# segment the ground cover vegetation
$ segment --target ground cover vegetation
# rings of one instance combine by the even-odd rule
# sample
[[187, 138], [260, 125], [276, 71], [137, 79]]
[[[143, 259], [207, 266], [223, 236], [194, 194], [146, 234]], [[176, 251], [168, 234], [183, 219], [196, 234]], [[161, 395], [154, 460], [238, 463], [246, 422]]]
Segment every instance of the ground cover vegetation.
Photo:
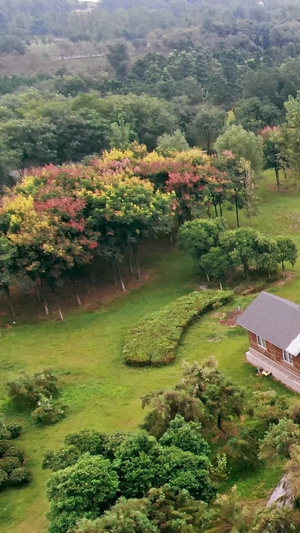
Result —
[[177, 347], [184, 332], [197, 318], [209, 310], [219, 307], [228, 302], [233, 295], [230, 291], [219, 292], [213, 291], [206, 291], [202, 293], [196, 292], [180, 298], [173, 303], [163, 308], [158, 312], [153, 315], [147, 316], [135, 325], [127, 337], [123, 351], [126, 363], [136, 365], [145, 365], [158, 366], [171, 363], [175, 360]]

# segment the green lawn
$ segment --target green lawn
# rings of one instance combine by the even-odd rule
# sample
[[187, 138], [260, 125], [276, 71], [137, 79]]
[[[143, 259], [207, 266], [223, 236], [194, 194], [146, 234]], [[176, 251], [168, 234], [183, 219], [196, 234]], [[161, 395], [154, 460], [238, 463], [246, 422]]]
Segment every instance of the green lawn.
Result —
[[[148, 391], [173, 385], [180, 378], [182, 360], [203, 362], [210, 355], [216, 356], [225, 372], [250, 391], [258, 382], [254, 369], [245, 362], [244, 354], [247, 347], [247, 336], [244, 332], [221, 325], [213, 313], [204, 317], [187, 332], [179, 346], [177, 363], [166, 368], [152, 369], [135, 369], [124, 366], [121, 356], [124, 339], [128, 330], [137, 320], [196, 288], [200, 284], [191, 260], [177, 249], [157, 242], [151, 248], [146, 266], [150, 269], [150, 281], [126, 296], [118, 299], [106, 309], [95, 312], [76, 313], [62, 322], [52, 322], [19, 326], [1, 331], [0, 376], [0, 401], [5, 412], [10, 416], [22, 421], [24, 425], [22, 443], [29, 456], [29, 465], [34, 475], [34, 481], [26, 488], [5, 491], [0, 498], [0, 532], [44, 533], [46, 526], [45, 514], [47, 510], [46, 487], [49, 472], [41, 470], [41, 461], [46, 450], [56, 448], [61, 445], [66, 434], [86, 428], [95, 428], [106, 431], [135, 429], [143, 419], [140, 396]], [[14, 412], [7, 402], [5, 383], [22, 371], [32, 372], [51, 367], [59, 371], [64, 384], [63, 397], [70, 404], [69, 417], [55, 426], [41, 429], [34, 427], [28, 416]], [[258, 217], [247, 221], [241, 216], [243, 224], [247, 223], [268, 233], [292, 235], [300, 247], [300, 214], [298, 223], [296, 215], [299, 203], [299, 194], [285, 192], [280, 196], [269, 190], [268, 178], [273, 180], [273, 176], [267, 175], [259, 193], [263, 200]], [[243, 477], [238, 483], [244, 497], [261, 498], [275, 485], [281, 474], [279, 467], [268, 465], [262, 472]], [[300, 302], [300, 260], [295, 268], [295, 277], [282, 286], [273, 286], [276, 293]], [[276, 382], [266, 380], [261, 382], [265, 387], [272, 386], [284, 394], [293, 395]], [[225, 309], [230, 309], [248, 303], [246, 298], [239, 297]], [[228, 218], [230, 225], [234, 220], [233, 213], [229, 213]]]

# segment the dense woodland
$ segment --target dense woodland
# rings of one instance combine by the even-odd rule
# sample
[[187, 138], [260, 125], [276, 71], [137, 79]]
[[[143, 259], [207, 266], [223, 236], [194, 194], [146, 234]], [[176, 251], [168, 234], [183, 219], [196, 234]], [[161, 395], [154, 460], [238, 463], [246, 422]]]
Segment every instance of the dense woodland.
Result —
[[[139, 253], [153, 240], [168, 242], [193, 270], [193, 277], [173, 299], [167, 295], [151, 315], [141, 312], [142, 304], [129, 329], [118, 338], [118, 367], [111, 366], [114, 375], [133, 378], [143, 365], [146, 379], [166, 365], [173, 372], [182, 335], [194, 321], [217, 306], [231, 306], [241, 284], [246, 297], [254, 279], [260, 288], [275, 282], [282, 287], [295, 276], [286, 270], [298, 264], [297, 232], [290, 234], [276, 217], [276, 233], [252, 224], [263, 208], [260, 194], [266, 169], [274, 178], [270, 189], [279, 198], [298, 189], [300, 172], [300, 4], [292, 0], [215, 0], [103, 0], [90, 9], [81, 0], [0, 0], [0, 293], [8, 312], [7, 324], [18, 338], [20, 321], [16, 300], [37, 302], [42, 314], [60, 317], [60, 328], [67, 327], [62, 293], [80, 306], [92, 287], [108, 282], [124, 294], [131, 279], [144, 282]], [[300, 402], [276, 386], [254, 383], [242, 388], [235, 379], [220, 370], [215, 359], [185, 365], [181, 379], [172, 387], [164, 374], [160, 391], [151, 383], [143, 392], [144, 419], [138, 430], [135, 418], [128, 431], [118, 432], [119, 418], [103, 432], [99, 415], [83, 432], [58, 430], [62, 449], [51, 444], [47, 426], [63, 427], [65, 416], [72, 426], [78, 409], [76, 388], [69, 404], [64, 401], [64, 392], [86, 373], [90, 351], [81, 353], [79, 366], [64, 369], [57, 351], [53, 359], [57, 368], [35, 369], [35, 373], [21, 374], [26, 365], [0, 361], [11, 379], [1, 381], [4, 416], [0, 415], [0, 489], [10, 496], [18, 485], [28, 485], [45, 470], [53, 470], [47, 484], [49, 533], [205, 533], [287, 533], [299, 530], [300, 474]], [[292, 493], [292, 505], [265, 507], [266, 500], [248, 501], [235, 489], [235, 482], [267, 473], [273, 463], [288, 480]], [[42, 441], [39, 460], [31, 467], [32, 442], [38, 434]], [[216, 337], [205, 331], [213, 349], [225, 336], [219, 332]], [[91, 354], [102, 362], [102, 338], [97, 336], [97, 354]], [[200, 281], [213, 290], [189, 292]], [[91, 396], [101, 393], [102, 380], [96, 382]], [[232, 347], [241, 333], [230, 330]], [[118, 393], [108, 391], [109, 402], [113, 403]], [[147, 254], [143, 258], [143, 268], [152, 260]], [[298, 233], [298, 214], [292, 213]], [[74, 332], [66, 333], [70, 343]]]

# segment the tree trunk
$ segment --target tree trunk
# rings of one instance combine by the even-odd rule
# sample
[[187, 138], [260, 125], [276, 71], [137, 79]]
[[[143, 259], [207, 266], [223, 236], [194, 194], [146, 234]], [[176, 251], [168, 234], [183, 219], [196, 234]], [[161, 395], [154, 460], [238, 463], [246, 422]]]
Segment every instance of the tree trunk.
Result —
[[222, 219], [223, 216], [222, 203], [219, 203], [220, 215]]
[[217, 204], [214, 203], [215, 214], [217, 218], [218, 217]]
[[5, 285], [4, 288], [7, 298], [12, 315], [15, 321], [16, 319], [16, 314], [14, 306], [12, 302], [11, 296], [10, 293], [10, 289], [8, 285]]
[[223, 287], [222, 282], [220, 279], [219, 282], [220, 290], [223, 291]]
[[219, 412], [217, 419], [217, 425], [219, 430], [222, 430], [222, 416]]
[[44, 283], [42, 277], [40, 277], [41, 289], [42, 293], [42, 297], [43, 303], [45, 314], [47, 317], [49, 314], [49, 310], [48, 305], [45, 294], [44, 287]]
[[280, 176], [279, 171], [277, 167], [275, 167], [275, 172], [277, 187], [278, 193], [280, 193]]
[[114, 262], [112, 261], [110, 261], [110, 267], [113, 279], [113, 283], [116, 287], [118, 285], [117, 280], [115, 272]]
[[138, 261], [137, 255], [137, 251], [134, 252], [135, 262], [138, 278], [138, 280], [141, 280], [141, 274], [140, 267]]
[[237, 199], [237, 197], [235, 197], [235, 204], [236, 216], [237, 228], [240, 228], [239, 211]]
[[74, 276], [70, 276], [70, 278], [73, 288], [76, 299], [78, 306], [81, 306], [82, 304], [80, 297], [77, 290], [76, 283], [73, 277]]
[[59, 316], [61, 321], [64, 321], [63, 313], [62, 312], [58, 298], [55, 295], [56, 303], [58, 310]]
[[208, 282], [210, 282], [210, 278], [208, 274], [206, 272], [205, 274]]
[[131, 274], [135, 274], [134, 273], [133, 267], [130, 255], [130, 253], [127, 253], [128, 264], [130, 269]]
[[283, 278], [285, 278], [286, 277], [285, 272], [285, 268], [284, 261], [282, 261], [282, 270]]
[[126, 288], [121, 274], [120, 268], [118, 262], [116, 262], [116, 267], [121, 286], [123, 292], [126, 292]]
[[249, 270], [247, 265], [245, 263], [244, 266], [244, 273], [245, 277], [248, 282], [250, 281], [249, 276]]

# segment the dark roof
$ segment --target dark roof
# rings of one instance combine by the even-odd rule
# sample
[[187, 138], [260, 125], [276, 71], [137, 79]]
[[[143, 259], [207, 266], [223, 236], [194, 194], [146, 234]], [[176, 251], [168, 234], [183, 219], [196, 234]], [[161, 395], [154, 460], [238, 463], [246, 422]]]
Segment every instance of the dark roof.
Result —
[[248, 330], [260, 336], [281, 349], [286, 349], [291, 343], [300, 333], [300, 306], [290, 301], [266, 292], [262, 292], [237, 319], [237, 324]]

